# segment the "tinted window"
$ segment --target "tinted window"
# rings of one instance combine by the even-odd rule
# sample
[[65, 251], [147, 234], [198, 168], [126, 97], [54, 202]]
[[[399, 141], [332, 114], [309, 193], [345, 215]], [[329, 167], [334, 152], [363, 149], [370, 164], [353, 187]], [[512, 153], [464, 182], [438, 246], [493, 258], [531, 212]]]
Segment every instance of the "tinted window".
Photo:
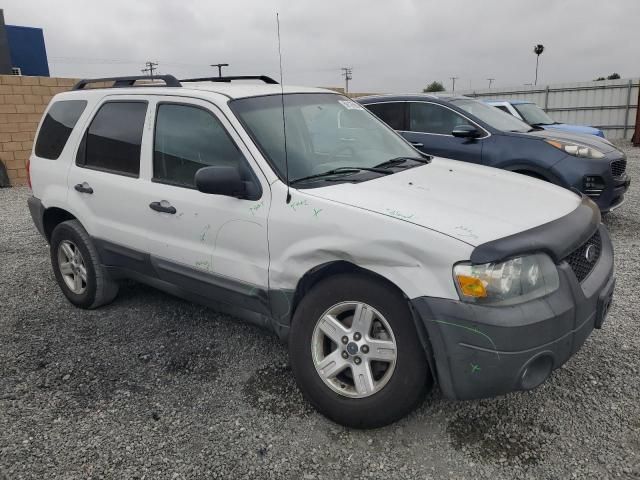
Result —
[[110, 102], [103, 105], [94, 118], [87, 132], [85, 148], [85, 165], [94, 168], [107, 170], [111, 172], [134, 176], [139, 175], [141, 142], [147, 106], [147, 102]]
[[494, 107], [506, 113], [511, 114], [511, 113], [506, 106], [499, 105]]
[[238, 165], [242, 158], [242, 154], [230, 138], [219, 120], [209, 112], [201, 108], [174, 104], [161, 104], [158, 109], [155, 130], [154, 153], [154, 180], [180, 185], [194, 187], [194, 181], [195, 173], [201, 168], [207, 166], [223, 166]]
[[49, 159], [57, 159], [60, 155], [71, 133], [87, 104], [85, 100], [70, 100], [55, 102], [47, 113], [42, 125], [36, 142], [35, 151], [36, 156]]
[[404, 130], [404, 103], [399, 102], [395, 103], [385, 103], [365, 105], [367, 109], [368, 109], [395, 130]]
[[470, 125], [466, 119], [452, 110], [436, 104], [428, 103], [419, 103], [411, 102], [409, 106], [410, 123], [409, 130], [415, 132], [451, 135], [454, 128], [460, 125]]

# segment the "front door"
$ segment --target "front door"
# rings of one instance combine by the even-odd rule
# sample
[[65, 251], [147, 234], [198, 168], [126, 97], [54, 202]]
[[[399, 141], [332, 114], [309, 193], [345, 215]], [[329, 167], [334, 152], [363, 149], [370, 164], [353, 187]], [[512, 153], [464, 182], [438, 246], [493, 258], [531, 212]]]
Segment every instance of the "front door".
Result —
[[[156, 238], [152, 261], [161, 279], [188, 289], [192, 292], [225, 303], [240, 304], [254, 311], [267, 312], [266, 292], [268, 288], [268, 263], [267, 218], [270, 205], [270, 189], [247, 149], [221, 112], [209, 102], [181, 97], [159, 97], [152, 107], [155, 112], [153, 140], [150, 144], [149, 163], [151, 167], [145, 224], [150, 226], [150, 235]], [[198, 169], [208, 166], [233, 166], [239, 168], [245, 182], [253, 182], [257, 193], [253, 200], [203, 193], [196, 189], [194, 177]]]
[[452, 135], [453, 129], [460, 125], [471, 125], [481, 130], [484, 136], [484, 131], [454, 110], [439, 104], [428, 102], [408, 102], [408, 124], [405, 131], [401, 132], [404, 137], [422, 151], [426, 153], [442, 157], [476, 163], [482, 163], [482, 138], [474, 139], [457, 138]]

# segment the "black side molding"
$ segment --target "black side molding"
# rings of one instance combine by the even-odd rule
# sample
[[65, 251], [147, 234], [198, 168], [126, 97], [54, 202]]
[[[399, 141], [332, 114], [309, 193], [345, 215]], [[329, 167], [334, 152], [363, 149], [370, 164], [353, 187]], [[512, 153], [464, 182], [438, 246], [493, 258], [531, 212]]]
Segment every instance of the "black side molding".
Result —
[[587, 197], [583, 196], [581, 203], [575, 210], [564, 216], [553, 221], [513, 235], [491, 241], [477, 246], [471, 254], [471, 262], [477, 264], [503, 261], [509, 258], [523, 254], [535, 252], [545, 252], [557, 263], [589, 239], [595, 232], [601, 221], [601, 214], [596, 204]]

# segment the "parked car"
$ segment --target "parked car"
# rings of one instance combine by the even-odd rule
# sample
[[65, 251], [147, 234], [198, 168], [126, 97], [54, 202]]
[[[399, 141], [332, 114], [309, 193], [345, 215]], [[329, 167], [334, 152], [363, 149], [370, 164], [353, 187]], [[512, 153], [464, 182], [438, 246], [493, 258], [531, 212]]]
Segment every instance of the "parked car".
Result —
[[561, 123], [555, 121], [542, 109], [533, 102], [517, 100], [503, 101], [505, 100], [486, 100], [485, 103], [493, 106], [504, 112], [514, 116], [530, 125], [543, 128], [547, 130], [558, 130], [570, 133], [593, 135], [603, 138], [605, 138], [604, 132], [600, 129], [595, 127], [583, 125]]
[[66, 299], [80, 308], [92, 309], [113, 301], [122, 278], [134, 279], [180, 297], [203, 303], [271, 330], [287, 341], [293, 374], [304, 395], [321, 413], [344, 425], [375, 428], [400, 418], [413, 409], [437, 380], [446, 397], [461, 399], [485, 397], [537, 387], [578, 350], [589, 334], [603, 323], [614, 291], [613, 249], [596, 204], [567, 190], [506, 171], [423, 155], [361, 106], [342, 95], [319, 89], [280, 86], [266, 76], [264, 85], [233, 84], [235, 77], [193, 81], [161, 76], [166, 85], [140, 86], [138, 77], [96, 80], [119, 88], [84, 89], [91, 81], [80, 81], [72, 91], [55, 95], [43, 116], [28, 167], [33, 196], [27, 202], [36, 227], [48, 241], [54, 275]]
[[418, 94], [414, 95], [381, 95], [358, 98], [359, 102], [425, 153], [508, 170], [538, 178], [572, 190], [580, 191], [591, 198], [604, 213], [621, 206], [631, 180], [626, 173], [626, 155], [608, 142], [592, 136], [574, 135], [558, 131], [549, 131], [531, 126], [482, 102], [466, 97]]

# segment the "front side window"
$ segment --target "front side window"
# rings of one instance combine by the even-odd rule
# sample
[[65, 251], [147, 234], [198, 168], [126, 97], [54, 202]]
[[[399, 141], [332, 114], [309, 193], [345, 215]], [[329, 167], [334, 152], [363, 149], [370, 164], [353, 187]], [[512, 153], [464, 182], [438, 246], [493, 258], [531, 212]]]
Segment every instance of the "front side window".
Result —
[[35, 155], [39, 157], [53, 160], [58, 159], [71, 133], [77, 122], [87, 105], [87, 101], [83, 100], [66, 100], [54, 103], [48, 111], [43, 122], [39, 132], [35, 147]]
[[281, 179], [286, 177], [282, 102], [284, 102], [288, 167], [288, 178], [292, 181], [342, 168], [370, 168], [396, 157], [415, 157], [420, 155], [415, 149], [364, 108], [348, 98], [334, 94], [285, 94], [244, 98], [231, 101], [229, 105], [263, 153]]
[[157, 111], [154, 144], [153, 167], [153, 177], [154, 181], [195, 188], [195, 173], [201, 168], [208, 166], [235, 166], [242, 165], [243, 155], [228, 135], [224, 127], [217, 118], [208, 111], [198, 107], [176, 104], [160, 104]]
[[364, 106], [395, 130], [404, 130], [405, 102], [387, 102], [386, 103], [370, 104]]
[[147, 108], [147, 103], [138, 101], [117, 101], [103, 104], [95, 116], [87, 132], [83, 152], [84, 159], [80, 158], [79, 163], [87, 167], [130, 176], [138, 176], [140, 167], [140, 154], [143, 130]]
[[434, 134], [451, 135], [453, 130], [460, 125], [471, 125], [466, 119], [457, 113], [449, 109], [439, 105], [431, 103], [427, 103], [411, 102], [409, 105], [410, 131]]
[[511, 114], [511, 113], [506, 106], [500, 105], [494, 105], [494, 107], [506, 113]]

